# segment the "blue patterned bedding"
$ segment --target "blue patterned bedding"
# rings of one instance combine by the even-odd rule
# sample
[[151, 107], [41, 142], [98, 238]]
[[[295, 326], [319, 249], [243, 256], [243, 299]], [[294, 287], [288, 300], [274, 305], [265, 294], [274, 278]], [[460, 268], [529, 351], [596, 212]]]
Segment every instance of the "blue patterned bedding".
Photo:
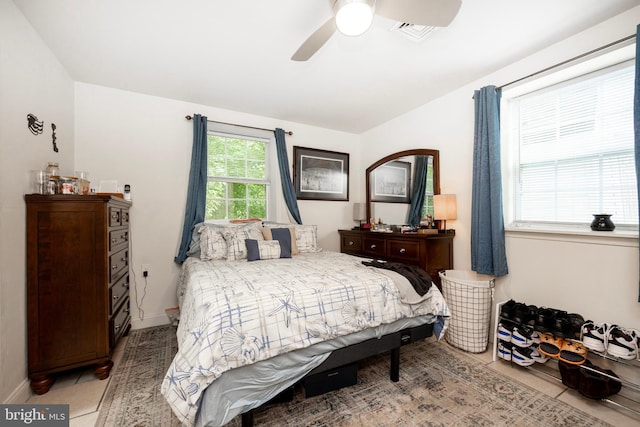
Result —
[[204, 389], [225, 372], [282, 354], [366, 329], [390, 323], [403, 318], [430, 315], [447, 318], [450, 312], [437, 288], [420, 298], [403, 277], [391, 272], [362, 265], [360, 258], [334, 252], [323, 251], [316, 253], [300, 254], [291, 258], [257, 261], [202, 261], [196, 258], [188, 258], [183, 265], [179, 280], [178, 289], [181, 317], [177, 333], [179, 349], [162, 384], [162, 392], [181, 422], [193, 426]]

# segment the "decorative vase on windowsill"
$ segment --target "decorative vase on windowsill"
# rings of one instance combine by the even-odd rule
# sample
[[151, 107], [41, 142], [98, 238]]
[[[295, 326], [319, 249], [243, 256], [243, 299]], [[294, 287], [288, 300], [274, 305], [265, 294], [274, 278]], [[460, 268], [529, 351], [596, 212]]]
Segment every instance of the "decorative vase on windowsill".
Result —
[[616, 228], [610, 217], [612, 216], [609, 214], [593, 214], [594, 218], [590, 226], [592, 230], [597, 231], [612, 231]]

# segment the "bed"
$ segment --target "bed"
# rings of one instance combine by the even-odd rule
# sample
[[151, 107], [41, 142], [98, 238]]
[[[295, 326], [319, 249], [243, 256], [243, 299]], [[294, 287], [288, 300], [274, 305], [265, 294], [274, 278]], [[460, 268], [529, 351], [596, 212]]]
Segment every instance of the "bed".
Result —
[[450, 313], [442, 295], [434, 285], [423, 295], [419, 295], [405, 278], [393, 271], [362, 265], [363, 258], [319, 249], [316, 243], [314, 226], [264, 226], [260, 223], [217, 229], [204, 225], [198, 227], [200, 254], [195, 253], [183, 263], [178, 282], [180, 317], [177, 333], [179, 349], [163, 381], [162, 392], [177, 417], [185, 425], [205, 426], [224, 425], [239, 414], [245, 414], [242, 424], [250, 424], [252, 411], [318, 370], [352, 362], [347, 360], [391, 349], [391, 377], [397, 376], [400, 340], [407, 331], [424, 331], [426, 326], [438, 337], [443, 335]]

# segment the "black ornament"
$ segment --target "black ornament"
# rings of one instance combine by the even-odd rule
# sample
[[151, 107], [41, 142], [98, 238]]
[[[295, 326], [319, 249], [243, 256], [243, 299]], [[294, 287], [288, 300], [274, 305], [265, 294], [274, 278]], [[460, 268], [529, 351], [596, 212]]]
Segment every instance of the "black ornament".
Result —
[[56, 129], [56, 125], [53, 123], [51, 124], [52, 130], [52, 137], [53, 151], [57, 153], [59, 151], [56, 142], [57, 138], [55, 133]]
[[44, 122], [38, 120], [37, 116], [34, 115], [29, 113], [30, 114], [27, 114], [28, 123], [28, 127], [31, 132], [35, 135], [37, 135], [43, 133], [43, 126]]

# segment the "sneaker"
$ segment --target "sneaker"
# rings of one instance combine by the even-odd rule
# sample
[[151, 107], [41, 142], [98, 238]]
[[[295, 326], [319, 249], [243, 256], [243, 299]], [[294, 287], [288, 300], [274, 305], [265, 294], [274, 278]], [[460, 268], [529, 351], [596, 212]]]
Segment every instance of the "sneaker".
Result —
[[511, 340], [512, 343], [519, 347], [527, 347], [531, 346], [534, 342], [532, 336], [532, 329], [526, 326], [515, 326], [512, 331]]
[[506, 319], [513, 319], [514, 310], [517, 303], [512, 299], [510, 299], [510, 300], [504, 303], [501, 307], [500, 312], [500, 316]]
[[534, 345], [530, 347], [531, 351], [531, 357], [535, 362], [540, 363], [544, 363], [548, 361], [549, 359], [548, 357], [539, 351], [538, 346], [539, 345]]
[[636, 358], [640, 360], [638, 349], [638, 345], [640, 338], [637, 331], [633, 330], [627, 330], [614, 324], [610, 329], [610, 330], [607, 336], [607, 353], [612, 356], [618, 357], [622, 359], [629, 360]]
[[512, 361], [517, 364], [521, 366], [529, 366], [536, 362], [534, 360], [532, 357], [532, 349], [528, 347], [522, 347], [514, 346], [512, 349]]
[[581, 329], [580, 338], [586, 348], [598, 352], [605, 352], [607, 339], [611, 326], [605, 323], [601, 324], [595, 324], [592, 320], [588, 320], [582, 325]]
[[511, 342], [512, 338], [512, 330], [501, 323], [498, 326], [498, 339], [505, 342]]
[[508, 361], [512, 360], [512, 344], [503, 341], [499, 341], [498, 348], [498, 357]]
[[541, 336], [542, 335], [539, 331], [533, 330], [531, 333], [531, 338], [534, 344], [540, 344]]

